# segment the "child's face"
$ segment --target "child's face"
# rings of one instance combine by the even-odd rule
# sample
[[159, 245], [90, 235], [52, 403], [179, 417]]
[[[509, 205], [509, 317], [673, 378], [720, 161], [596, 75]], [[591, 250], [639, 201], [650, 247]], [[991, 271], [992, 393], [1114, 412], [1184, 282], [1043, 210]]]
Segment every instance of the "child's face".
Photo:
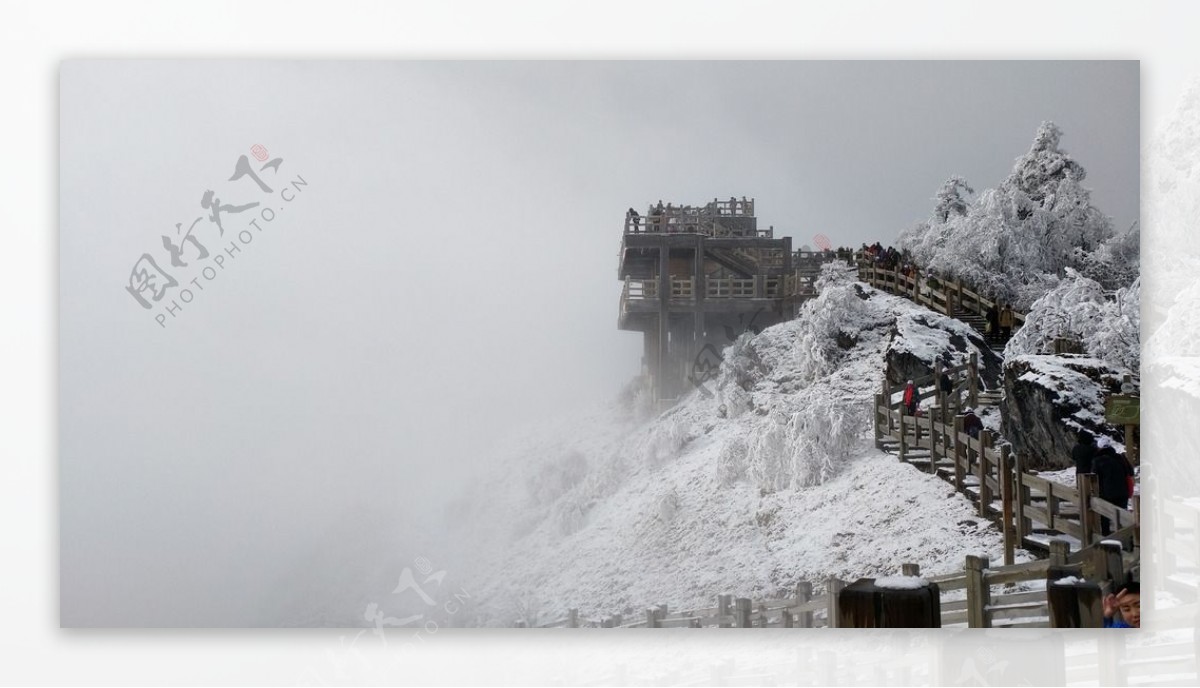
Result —
[[1121, 618], [1130, 626], [1136, 628], [1140, 628], [1140, 594], [1134, 594], [1122, 593], [1117, 600]]

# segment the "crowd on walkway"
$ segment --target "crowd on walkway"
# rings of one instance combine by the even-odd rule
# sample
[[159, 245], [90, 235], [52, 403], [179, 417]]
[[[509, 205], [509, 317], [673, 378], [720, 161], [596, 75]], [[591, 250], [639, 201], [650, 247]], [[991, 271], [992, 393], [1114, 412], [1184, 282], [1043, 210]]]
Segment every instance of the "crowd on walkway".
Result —
[[[926, 290], [935, 291], [941, 288], [942, 282], [935, 270], [927, 269], [923, 271], [913, 263], [908, 250], [899, 250], [894, 247], [884, 247], [877, 241], [874, 245], [863, 244], [859, 251], [863, 259], [875, 265], [878, 269], [893, 271], [907, 278], [918, 280], [924, 277]], [[1011, 338], [1013, 329], [1016, 323], [1016, 313], [1013, 309], [1011, 303], [1000, 303], [998, 299], [992, 298], [993, 302], [985, 314], [984, 333], [988, 341], [1003, 344]]]

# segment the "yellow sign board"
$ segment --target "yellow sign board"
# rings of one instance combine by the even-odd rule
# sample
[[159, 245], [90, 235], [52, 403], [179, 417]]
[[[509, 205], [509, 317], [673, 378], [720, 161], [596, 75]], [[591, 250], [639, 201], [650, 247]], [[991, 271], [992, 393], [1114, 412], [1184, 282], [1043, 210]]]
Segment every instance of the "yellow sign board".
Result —
[[1127, 395], [1112, 395], [1106, 401], [1105, 409], [1106, 421], [1115, 425], [1140, 425], [1140, 402], [1139, 397]]

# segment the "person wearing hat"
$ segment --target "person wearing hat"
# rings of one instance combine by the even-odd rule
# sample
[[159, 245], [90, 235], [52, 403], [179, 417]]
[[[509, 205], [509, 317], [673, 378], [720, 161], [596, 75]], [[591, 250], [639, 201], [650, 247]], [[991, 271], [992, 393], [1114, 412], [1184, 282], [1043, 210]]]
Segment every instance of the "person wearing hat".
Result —
[[1087, 430], [1081, 429], [1077, 434], [1077, 442], [1072, 451], [1072, 458], [1075, 465], [1077, 475], [1081, 474], [1092, 473], [1092, 469], [1093, 459], [1097, 450], [1093, 435]]

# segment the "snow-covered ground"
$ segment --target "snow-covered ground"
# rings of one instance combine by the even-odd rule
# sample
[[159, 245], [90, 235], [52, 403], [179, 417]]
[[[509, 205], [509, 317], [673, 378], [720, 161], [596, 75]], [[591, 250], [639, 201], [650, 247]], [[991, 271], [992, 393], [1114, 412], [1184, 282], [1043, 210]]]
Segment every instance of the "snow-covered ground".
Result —
[[[923, 576], [959, 570], [968, 554], [1001, 555], [1001, 535], [946, 483], [873, 448], [871, 442], [870, 405], [881, 381], [888, 347], [912, 351], [945, 338], [911, 325], [915, 316], [929, 320], [929, 311], [830, 272], [824, 277], [821, 296], [806, 304], [801, 317], [739, 340], [727, 350], [718, 378], [655, 419], [639, 420], [619, 401], [535, 435], [505, 454], [465, 497], [458, 508], [466, 554], [460, 565], [478, 602], [479, 623], [507, 626], [517, 617], [545, 621], [574, 606], [586, 617], [635, 612], [663, 602], [673, 609], [712, 606], [718, 593], [757, 597], [785, 594], [800, 579], [819, 583], [832, 574], [844, 579], [898, 574], [902, 563], [919, 563]], [[950, 319], [939, 327], [967, 327]]]

